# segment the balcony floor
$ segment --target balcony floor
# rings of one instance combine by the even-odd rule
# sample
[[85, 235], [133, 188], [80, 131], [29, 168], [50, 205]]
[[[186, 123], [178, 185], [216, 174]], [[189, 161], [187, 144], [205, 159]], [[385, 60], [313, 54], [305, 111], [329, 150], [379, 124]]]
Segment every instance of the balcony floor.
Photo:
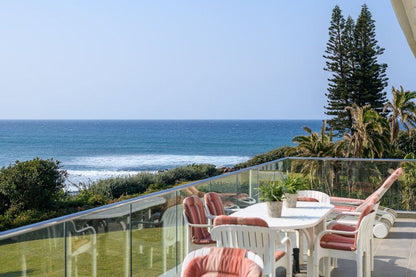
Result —
[[[416, 219], [398, 218], [386, 239], [375, 239], [375, 270], [372, 274], [372, 276], [381, 277], [416, 277]], [[356, 263], [352, 261], [338, 259], [338, 267], [332, 270], [331, 277], [347, 277], [356, 276]], [[306, 276], [305, 272], [295, 275], [298, 276]]]

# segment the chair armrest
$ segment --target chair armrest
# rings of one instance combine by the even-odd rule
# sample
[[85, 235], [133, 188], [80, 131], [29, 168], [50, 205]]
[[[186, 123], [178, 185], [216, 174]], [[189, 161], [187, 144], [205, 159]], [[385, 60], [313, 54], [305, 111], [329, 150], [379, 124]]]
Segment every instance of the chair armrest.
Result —
[[338, 197], [330, 197], [330, 201], [331, 203], [348, 204], [348, 203], [352, 204], [352, 203], [360, 205], [361, 203], [365, 201], [366, 200], [352, 198]]
[[315, 245], [319, 245], [320, 241], [321, 238], [326, 234], [331, 234], [348, 235], [354, 235], [359, 232], [357, 231], [359, 230], [351, 231], [353, 232], [348, 231], [332, 230], [328, 229], [323, 231], [318, 234], [315, 240]]
[[342, 218], [342, 217], [349, 216], [356, 216], [358, 217], [362, 214], [359, 212], [354, 212], [344, 211], [339, 213], [338, 213], [335, 218], [334, 220], [336, 221]]
[[218, 216], [215, 215], [207, 214], [208, 219], [213, 220]]
[[202, 228], [206, 227], [209, 228], [214, 226], [211, 224], [195, 224], [189, 223], [188, 222], [189, 226], [194, 227], [198, 227]]
[[236, 212], [240, 210], [240, 208], [233, 208], [235, 209], [231, 208], [225, 208], [225, 210], [224, 208], [225, 212], [231, 213]]

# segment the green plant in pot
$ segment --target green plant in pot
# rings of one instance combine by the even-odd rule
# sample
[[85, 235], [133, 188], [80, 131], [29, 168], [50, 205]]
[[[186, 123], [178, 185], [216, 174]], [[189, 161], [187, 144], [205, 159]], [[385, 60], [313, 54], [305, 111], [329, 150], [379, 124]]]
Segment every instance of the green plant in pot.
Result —
[[287, 207], [288, 208], [295, 208], [297, 200], [298, 195], [297, 191], [305, 189], [307, 188], [307, 181], [304, 177], [298, 176], [286, 176], [280, 181], [282, 185], [284, 191], [283, 202], [283, 206]]
[[284, 193], [284, 189], [281, 183], [276, 181], [272, 181], [270, 182], [264, 183], [259, 186], [259, 196], [260, 200], [265, 202], [267, 203], [267, 207], [268, 213], [270, 217], [279, 217], [281, 216], [282, 206], [282, 200]]

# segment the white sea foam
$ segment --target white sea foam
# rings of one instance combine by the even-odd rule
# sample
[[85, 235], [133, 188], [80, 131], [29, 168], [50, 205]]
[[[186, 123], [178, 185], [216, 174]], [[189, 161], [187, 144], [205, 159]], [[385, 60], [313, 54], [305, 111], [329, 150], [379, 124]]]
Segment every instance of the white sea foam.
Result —
[[227, 166], [247, 160], [249, 157], [239, 156], [213, 156], [191, 155], [161, 155], [150, 154], [146, 155], [139, 155], [97, 156], [83, 157], [75, 158], [64, 163], [64, 165], [76, 166], [80, 166], [92, 168], [109, 169], [113, 170], [129, 168], [133, 168], [142, 169], [151, 168], [164, 169], [164, 167], [178, 166], [195, 163], [207, 163], [214, 164], [217, 166]]
[[153, 172], [158, 169], [163, 169], [195, 163], [206, 163], [213, 164], [217, 166], [229, 166], [246, 160], [250, 157], [236, 156], [213, 156], [191, 155], [126, 155], [122, 156], [111, 156], [81, 157], [73, 159], [63, 163], [64, 168], [67, 166], [78, 169], [67, 169], [68, 175], [68, 190], [76, 190], [76, 187], [72, 186], [71, 183], [76, 184], [80, 182], [88, 183], [89, 182], [107, 178], [133, 175], [144, 171]]

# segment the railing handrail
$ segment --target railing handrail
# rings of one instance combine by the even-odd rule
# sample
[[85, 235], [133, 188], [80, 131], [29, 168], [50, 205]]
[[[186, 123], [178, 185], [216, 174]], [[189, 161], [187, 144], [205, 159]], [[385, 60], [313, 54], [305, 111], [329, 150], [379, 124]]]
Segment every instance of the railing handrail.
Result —
[[286, 157], [279, 159], [231, 172], [208, 178], [196, 181], [186, 184], [155, 192], [118, 202], [71, 214], [20, 227], [0, 232], [0, 240], [9, 238], [10, 237], [52, 226], [97, 213], [107, 211], [107, 210], [135, 203], [144, 199], [163, 195], [189, 187], [235, 175], [262, 167], [282, 161], [290, 159], [291, 160], [306, 160], [351, 161], [366, 161], [389, 162], [400, 162], [407, 161], [416, 162], [416, 159], [410, 159], [406, 160], [400, 159], [374, 159], [352, 158], [336, 158], [314, 157]]

